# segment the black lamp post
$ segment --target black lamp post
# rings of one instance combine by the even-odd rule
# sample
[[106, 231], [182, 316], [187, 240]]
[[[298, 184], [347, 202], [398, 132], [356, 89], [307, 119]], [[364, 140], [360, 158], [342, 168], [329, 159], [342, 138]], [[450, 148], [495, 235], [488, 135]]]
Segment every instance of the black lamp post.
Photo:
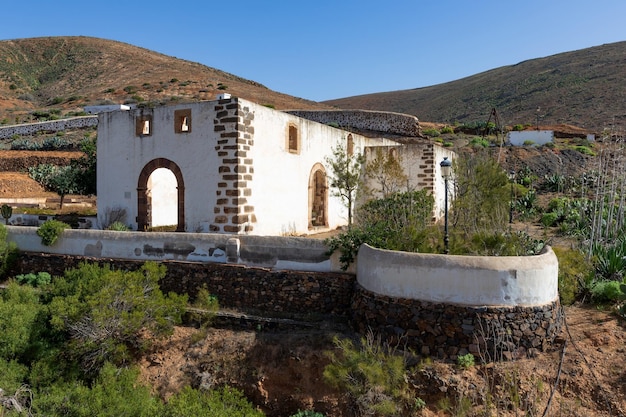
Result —
[[444, 204], [445, 208], [444, 227], [444, 253], [447, 254], [449, 253], [449, 244], [448, 221], [448, 196], [449, 190], [448, 186], [449, 180], [451, 176], [451, 172], [452, 164], [448, 157], [444, 157], [440, 164], [441, 170], [441, 174], [444, 180], [445, 186], [445, 193]]
[[513, 222], [514, 200], [514, 189], [515, 171], [510, 171], [509, 176], [511, 192], [510, 199], [509, 223], [510, 224], [514, 223]]

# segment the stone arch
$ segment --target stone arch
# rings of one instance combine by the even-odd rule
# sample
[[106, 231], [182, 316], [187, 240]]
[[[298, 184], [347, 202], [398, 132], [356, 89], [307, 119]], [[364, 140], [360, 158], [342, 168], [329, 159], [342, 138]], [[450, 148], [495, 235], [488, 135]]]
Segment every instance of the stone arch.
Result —
[[308, 191], [309, 196], [308, 200], [309, 228], [320, 227], [328, 227], [328, 192], [329, 188], [327, 182], [327, 176], [324, 166], [320, 163], [316, 163], [311, 170], [309, 178]]
[[182, 172], [179, 166], [172, 161], [165, 158], [157, 158], [146, 164], [139, 175], [137, 190], [138, 215], [137, 217], [138, 231], [142, 231], [146, 229], [149, 220], [148, 213], [149, 202], [148, 189], [148, 180], [151, 174], [158, 168], [168, 168], [174, 175], [177, 182], [178, 213], [177, 220], [177, 226], [176, 231], [185, 232], [184, 202], [185, 190]]

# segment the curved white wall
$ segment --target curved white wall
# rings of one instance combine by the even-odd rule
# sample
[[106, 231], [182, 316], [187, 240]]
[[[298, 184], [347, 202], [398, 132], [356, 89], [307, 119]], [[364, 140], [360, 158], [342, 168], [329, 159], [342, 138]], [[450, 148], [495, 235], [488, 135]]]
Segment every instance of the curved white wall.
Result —
[[555, 301], [558, 297], [558, 260], [551, 248], [547, 247], [542, 254], [534, 256], [510, 257], [466, 256], [410, 253], [377, 249], [365, 244], [359, 250], [357, 268], [357, 282], [368, 291], [387, 296], [441, 303], [487, 306], [541, 306]]

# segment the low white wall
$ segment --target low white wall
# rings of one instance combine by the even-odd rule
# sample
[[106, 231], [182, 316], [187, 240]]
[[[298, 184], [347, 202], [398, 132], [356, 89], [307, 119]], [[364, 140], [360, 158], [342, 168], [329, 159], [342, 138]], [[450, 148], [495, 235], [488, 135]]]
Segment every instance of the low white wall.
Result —
[[104, 258], [112, 258], [136, 260], [171, 260], [195, 262], [209, 262], [232, 263], [275, 269], [286, 269], [300, 271], [331, 272], [342, 272], [336, 256], [330, 257], [326, 255], [327, 248], [322, 240], [306, 238], [284, 237], [235, 236], [223, 234], [195, 233], [167, 233], [123, 232], [95, 230], [71, 229], [65, 230], [54, 245], [46, 246], [41, 243], [41, 238], [36, 234], [38, 227], [14, 226], [6, 226], [8, 231], [8, 240], [14, 242], [20, 251]]
[[357, 276], [358, 283], [367, 290], [381, 295], [439, 303], [486, 306], [543, 306], [558, 299], [558, 260], [551, 248], [547, 247], [543, 254], [534, 256], [512, 257], [462, 256], [411, 253], [390, 251], [373, 248], [367, 245], [362, 245], [358, 253]]

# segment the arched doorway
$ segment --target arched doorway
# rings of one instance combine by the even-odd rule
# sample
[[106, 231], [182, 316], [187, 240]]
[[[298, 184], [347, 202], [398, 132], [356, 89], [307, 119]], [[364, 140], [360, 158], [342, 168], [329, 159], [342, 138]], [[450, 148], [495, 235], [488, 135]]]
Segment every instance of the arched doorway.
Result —
[[149, 175], [147, 186], [148, 204], [148, 219], [150, 226], [154, 227], [178, 225], [178, 219], [177, 215], [178, 211], [177, 181], [175, 175], [167, 168], [158, 168]]
[[[137, 222], [139, 231], [145, 230], [150, 226], [158, 226], [165, 222], [176, 224], [176, 231], [185, 231], [184, 206], [184, 183], [182, 173], [177, 164], [165, 158], [158, 158], [149, 162], [142, 170], [139, 176], [137, 189], [138, 201], [138, 213]], [[168, 205], [167, 201], [162, 201], [174, 192], [177, 201], [174, 207]]]
[[312, 169], [309, 179], [309, 184], [308, 188], [309, 192], [309, 200], [308, 204], [309, 210], [309, 228], [320, 227], [328, 227], [328, 189], [326, 173], [322, 164], [316, 163]]

